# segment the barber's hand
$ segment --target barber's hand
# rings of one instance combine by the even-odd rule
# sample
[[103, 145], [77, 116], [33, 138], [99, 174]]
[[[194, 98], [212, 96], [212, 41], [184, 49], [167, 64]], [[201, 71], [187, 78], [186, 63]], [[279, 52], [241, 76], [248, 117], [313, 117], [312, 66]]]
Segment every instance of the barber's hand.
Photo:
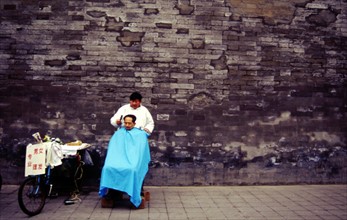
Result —
[[116, 122], [117, 125], [121, 125], [121, 120], [117, 119]]
[[151, 134], [150, 130], [146, 128], [143, 129], [146, 133]]

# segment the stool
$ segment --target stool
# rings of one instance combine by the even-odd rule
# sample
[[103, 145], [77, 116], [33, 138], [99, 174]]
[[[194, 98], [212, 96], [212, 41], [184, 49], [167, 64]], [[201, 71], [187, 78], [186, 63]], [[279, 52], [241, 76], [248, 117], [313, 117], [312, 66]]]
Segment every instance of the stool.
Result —
[[112, 208], [114, 207], [114, 203], [113, 199], [106, 198], [102, 198], [101, 201], [101, 207], [104, 208]]
[[148, 191], [143, 191], [143, 195], [146, 201], [150, 201], [150, 192]]

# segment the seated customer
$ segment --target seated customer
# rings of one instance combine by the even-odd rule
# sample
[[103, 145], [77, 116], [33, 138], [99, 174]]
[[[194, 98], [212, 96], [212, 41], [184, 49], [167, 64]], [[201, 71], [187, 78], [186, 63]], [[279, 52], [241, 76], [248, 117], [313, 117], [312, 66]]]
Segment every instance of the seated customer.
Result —
[[105, 163], [102, 172], [100, 184], [99, 195], [103, 197], [107, 194], [108, 189], [121, 191], [127, 193], [130, 197], [130, 201], [135, 207], [139, 207], [141, 203], [141, 189], [145, 176], [148, 171], [148, 165], [150, 161], [150, 153], [148, 141], [148, 133], [135, 127], [136, 116], [132, 115], [126, 115], [124, 118], [124, 127], [122, 127], [114, 133], [109, 143]]

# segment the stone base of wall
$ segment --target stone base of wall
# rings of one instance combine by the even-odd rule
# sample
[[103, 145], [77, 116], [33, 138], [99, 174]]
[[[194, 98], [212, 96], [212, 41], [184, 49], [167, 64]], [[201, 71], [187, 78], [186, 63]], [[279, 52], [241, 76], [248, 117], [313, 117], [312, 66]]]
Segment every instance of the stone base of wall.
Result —
[[317, 173], [316, 171], [307, 169], [283, 169], [279, 168], [259, 169], [254, 169], [257, 167], [249, 167], [238, 170], [228, 169], [223, 169], [214, 168], [216, 169], [204, 168], [189, 168], [185, 169], [179, 167], [175, 168], [160, 168], [150, 169], [145, 181], [145, 185], [180, 186], [220, 185], [277, 185], [284, 184], [282, 185], [293, 184], [347, 184], [347, 167], [338, 173], [330, 176], [325, 173]]
[[[245, 167], [239, 168], [226, 168], [209, 165], [204, 166], [191, 163], [182, 163], [174, 167], [150, 167], [150, 168], [145, 180], [145, 185], [160, 186], [196, 186], [219, 185], [260, 185], [315, 184], [347, 184], [347, 167], [342, 166], [337, 169], [329, 167], [306, 166], [304, 167], [294, 167], [288, 164], [268, 167], [264, 168], [262, 164], [254, 163], [248, 163]], [[5, 163], [1, 163], [1, 168], [0, 172], [3, 178], [3, 184], [20, 184], [24, 179], [24, 168]], [[98, 188], [101, 170], [96, 167], [85, 167], [83, 185], [95, 188]]]

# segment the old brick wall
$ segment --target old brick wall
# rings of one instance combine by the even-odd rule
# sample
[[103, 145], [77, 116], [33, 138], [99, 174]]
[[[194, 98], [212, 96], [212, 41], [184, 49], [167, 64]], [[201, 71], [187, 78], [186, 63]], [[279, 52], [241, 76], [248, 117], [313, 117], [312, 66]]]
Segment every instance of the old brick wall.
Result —
[[93, 173], [90, 177], [97, 185], [108, 142], [115, 129], [109, 123], [109, 119], [121, 105], [128, 103], [129, 94], [136, 90], [144, 94], [143, 104], [149, 108], [156, 122], [155, 130], [150, 138], [152, 161], [146, 184], [155, 185], [223, 185], [248, 184], [339, 183], [347, 183], [346, 113], [347, 35], [347, 3], [343, 0], [278, 0], [274, 1], [262, 0], [243, 1], [239, 0], [130, 0], [0, 0], [0, 154], [1, 172], [5, 183], [17, 183], [23, 179], [25, 145], [33, 141], [32, 134], [38, 131], [61, 139], [65, 142], [79, 139], [92, 144], [91, 153], [96, 161]]

